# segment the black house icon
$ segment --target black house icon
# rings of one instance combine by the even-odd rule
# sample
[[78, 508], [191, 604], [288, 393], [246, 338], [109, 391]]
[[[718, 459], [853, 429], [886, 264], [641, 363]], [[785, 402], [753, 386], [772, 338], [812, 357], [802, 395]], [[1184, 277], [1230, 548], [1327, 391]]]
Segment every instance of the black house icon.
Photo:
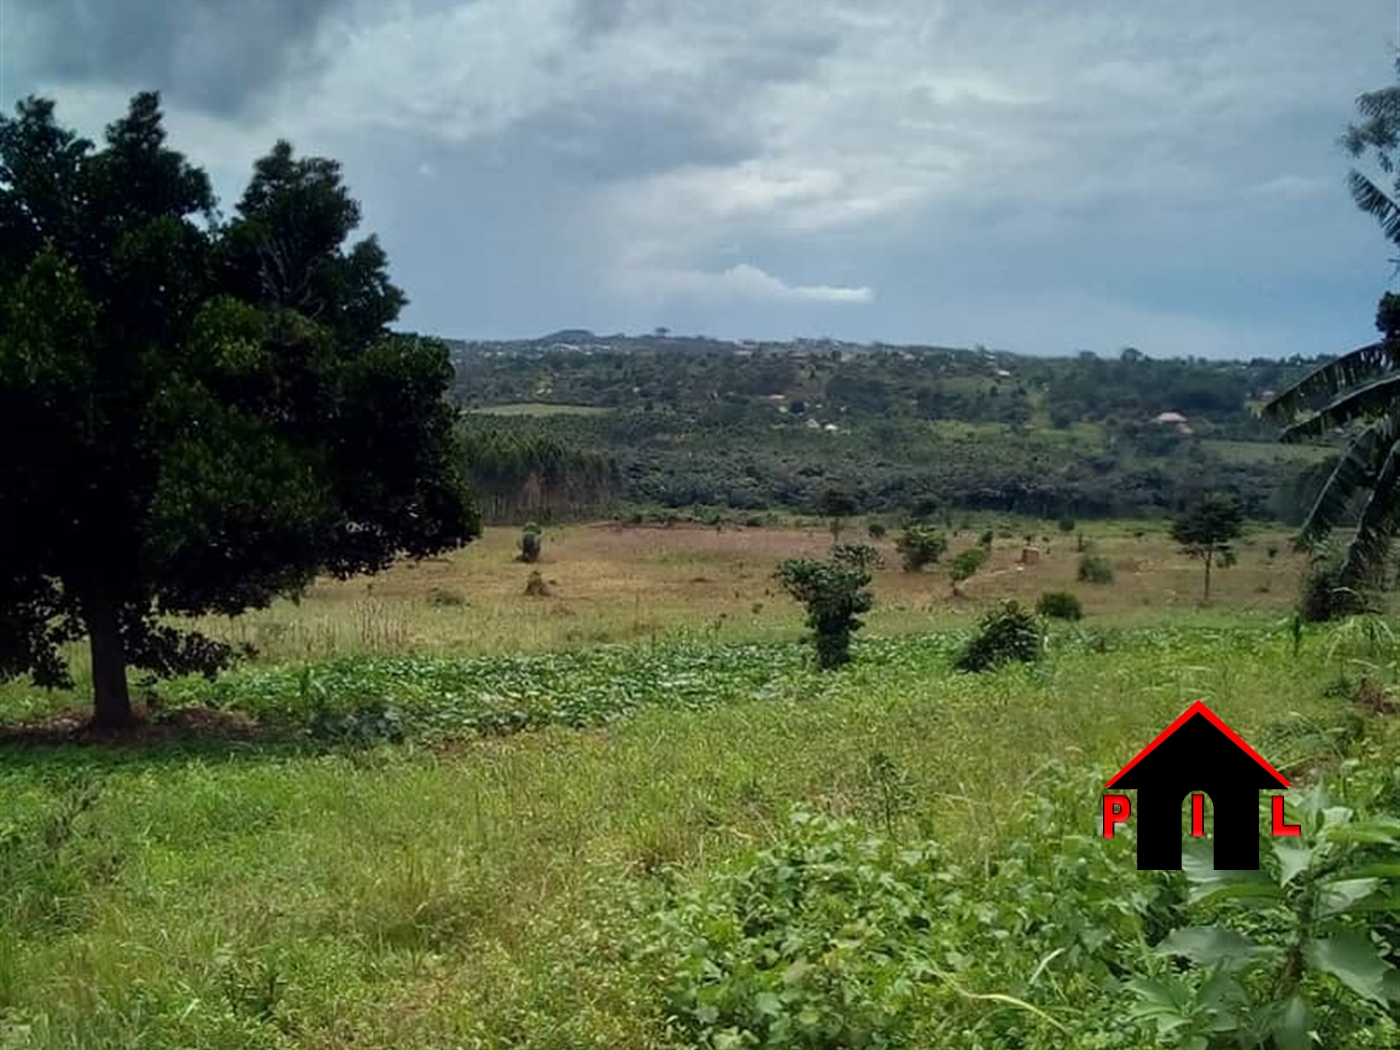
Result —
[[1197, 701], [1108, 782], [1109, 788], [1137, 789], [1137, 862], [1140, 870], [1170, 870], [1182, 867], [1182, 807], [1186, 795], [1196, 790], [1210, 796], [1214, 815], [1214, 867], [1218, 870], [1259, 869], [1259, 790], [1289, 788], [1290, 783], [1202, 703]]

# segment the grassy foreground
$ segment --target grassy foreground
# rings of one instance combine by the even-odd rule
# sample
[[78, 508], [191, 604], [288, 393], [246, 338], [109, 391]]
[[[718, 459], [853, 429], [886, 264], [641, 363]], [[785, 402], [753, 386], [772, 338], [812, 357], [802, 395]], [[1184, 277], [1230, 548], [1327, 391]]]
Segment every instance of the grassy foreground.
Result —
[[[790, 834], [790, 809], [853, 819], [855, 832], [909, 845], [932, 842], [972, 885], [1000, 865], [1019, 814], [1051, 804], [1058, 825], [1038, 849], [1057, 857], [1070, 837], [1084, 837], [1129, 882], [1131, 843], [1095, 840], [1100, 782], [1194, 699], [1202, 699], [1282, 766], [1328, 753], [1328, 731], [1356, 718], [1352, 701], [1325, 695], [1351, 649], [1314, 636], [1296, 657], [1282, 631], [1155, 628], [1109, 633], [1061, 628], [1043, 665], [971, 677], [949, 671], [956, 634], [863, 642], [857, 664], [833, 676], [810, 673], [795, 646], [630, 647], [559, 656], [384, 661], [368, 657], [299, 668], [249, 668], [216, 685], [179, 683], [169, 703], [239, 704], [272, 728], [245, 740], [216, 734], [136, 748], [6, 746], [0, 750], [0, 1047], [649, 1047], [694, 1045], [696, 1020], [676, 1014], [674, 943], [658, 923], [685, 895]], [[914, 1006], [922, 1046], [1161, 1045], [1140, 1027], [1105, 1031], [1103, 1018], [1122, 1015], [1123, 993], [1076, 986], [1074, 967], [1026, 985], [1041, 959], [1013, 954], [991, 971], [969, 964]], [[1397, 1030], [1376, 1008], [1348, 1046], [1386, 1046]], [[1377, 716], [1367, 736], [1393, 760], [1392, 720]], [[482, 712], [536, 711], [534, 720], [481, 719]], [[1103, 1032], [1104, 1042], [1065, 1041], [1074, 1030]], [[535, 728], [533, 732], [477, 737], [473, 730]], [[444, 708], [473, 714], [468, 720], [438, 718]], [[1034, 894], [1035, 880], [1022, 879], [1014, 895]], [[367, 747], [382, 732], [403, 743]]]

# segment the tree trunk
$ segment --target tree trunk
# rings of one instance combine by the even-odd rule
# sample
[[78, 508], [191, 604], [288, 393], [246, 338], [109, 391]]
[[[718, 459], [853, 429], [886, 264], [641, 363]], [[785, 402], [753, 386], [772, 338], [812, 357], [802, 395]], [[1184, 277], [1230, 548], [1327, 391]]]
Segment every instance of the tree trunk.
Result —
[[1211, 572], [1213, 557], [1213, 551], [1207, 551], [1204, 559], [1205, 571], [1203, 600], [1203, 604], [1208, 604], [1210, 596], [1210, 586]]
[[94, 710], [93, 725], [100, 728], [121, 728], [131, 724], [133, 717], [126, 672], [126, 656], [115, 603], [104, 595], [91, 595], [83, 603], [84, 615], [89, 634], [94, 692]]

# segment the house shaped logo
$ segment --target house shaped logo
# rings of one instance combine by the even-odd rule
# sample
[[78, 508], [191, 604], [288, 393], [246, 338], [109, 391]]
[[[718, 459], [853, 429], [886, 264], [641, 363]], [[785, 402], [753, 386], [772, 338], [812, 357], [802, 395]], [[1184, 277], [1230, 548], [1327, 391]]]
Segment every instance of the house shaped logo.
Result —
[[[1192, 836], [1204, 836], [1204, 797], [1210, 797], [1214, 820], [1214, 867], [1218, 870], [1257, 870], [1260, 865], [1259, 836], [1259, 791], [1289, 788], [1291, 783], [1202, 703], [1197, 701], [1106, 783], [1109, 788], [1137, 790], [1137, 865], [1139, 870], [1169, 870], [1182, 868], [1182, 805], [1188, 793], [1192, 795]], [[1127, 795], [1107, 793], [1103, 800], [1103, 837], [1112, 839], [1115, 827], [1129, 819], [1132, 807]], [[1273, 835], [1299, 835], [1300, 827], [1284, 823], [1283, 796], [1275, 793], [1272, 801]]]

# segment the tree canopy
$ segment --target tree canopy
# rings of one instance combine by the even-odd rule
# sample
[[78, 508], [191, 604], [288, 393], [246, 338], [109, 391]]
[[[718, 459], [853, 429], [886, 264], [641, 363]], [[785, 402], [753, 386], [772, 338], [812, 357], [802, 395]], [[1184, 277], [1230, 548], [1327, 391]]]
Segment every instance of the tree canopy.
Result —
[[0, 122], [0, 499], [0, 676], [29, 673], [42, 685], [70, 684], [60, 645], [89, 636], [97, 724], [122, 725], [132, 718], [126, 674], [129, 665], [162, 675], [218, 669], [231, 655], [226, 647], [170, 624], [169, 617], [238, 613], [299, 592], [321, 573], [341, 578], [384, 569], [398, 556], [425, 556], [466, 543], [480, 532], [454, 438], [455, 409], [444, 399], [454, 373], [444, 344], [388, 331], [407, 299], [389, 280], [386, 256], [373, 237], [347, 244], [361, 217], [334, 160], [297, 157], [285, 141], [259, 162], [231, 221], [218, 218], [208, 176], [167, 145], [158, 95], [142, 92], [107, 130], [100, 149], [57, 121], [53, 101], [29, 97]]
[[1171, 536], [1186, 555], [1202, 561], [1204, 565], [1203, 601], [1209, 601], [1211, 574], [1213, 564], [1230, 565], [1235, 560], [1231, 543], [1243, 533], [1244, 510], [1236, 500], [1213, 493], [1204, 498], [1172, 523]]

